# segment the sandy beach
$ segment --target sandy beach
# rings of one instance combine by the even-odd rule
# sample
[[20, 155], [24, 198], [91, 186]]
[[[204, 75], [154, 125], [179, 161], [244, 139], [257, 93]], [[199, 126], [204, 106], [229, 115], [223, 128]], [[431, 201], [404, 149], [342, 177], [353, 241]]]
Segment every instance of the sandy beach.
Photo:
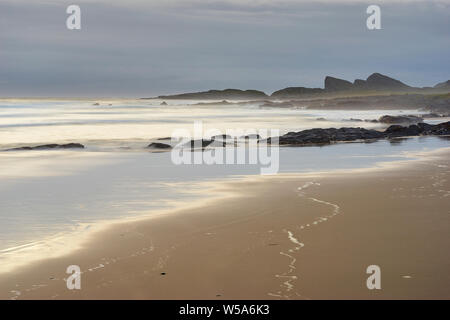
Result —
[[[103, 231], [93, 233], [81, 248], [58, 258], [45, 259], [0, 275], [0, 299], [450, 299], [450, 256], [450, 210], [449, 163], [450, 150], [446, 148], [415, 160], [390, 163], [374, 168], [299, 175], [259, 176], [215, 186], [215, 192], [227, 196], [185, 209], [181, 208], [158, 218], [116, 224]], [[79, 265], [82, 271], [81, 290], [67, 290], [65, 269], [70, 265]], [[368, 290], [366, 286], [366, 267], [377, 264], [381, 269], [381, 290]]]
[[[302, 317], [309, 306], [314, 313], [355, 314], [352, 301], [367, 300], [386, 315], [380, 303], [399, 304], [399, 315], [409, 311], [417, 316], [420, 300], [450, 301], [450, 0], [397, 0], [393, 1], [305, 0], [240, 1], [234, 0], [108, 1], [0, 0], [0, 149], [0, 302], [13, 308], [12, 312], [32, 310], [35, 314], [55, 313], [53, 305], [86, 304], [104, 314], [137, 311], [139, 304], [147, 317], [211, 319], [232, 317], [286, 319]], [[87, 307], [62, 307], [93, 316]], [[331, 308], [317, 306], [321, 301], [334, 304]], [[17, 308], [22, 303], [33, 304], [32, 308]], [[423, 311], [430, 314], [429, 302]]]

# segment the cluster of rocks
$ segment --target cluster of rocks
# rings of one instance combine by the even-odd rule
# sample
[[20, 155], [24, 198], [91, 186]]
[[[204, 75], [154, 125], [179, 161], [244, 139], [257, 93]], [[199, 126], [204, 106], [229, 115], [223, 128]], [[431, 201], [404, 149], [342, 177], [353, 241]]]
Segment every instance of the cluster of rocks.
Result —
[[[328, 144], [333, 142], [342, 141], [366, 140], [373, 139], [378, 139], [383, 138], [383, 133], [375, 130], [370, 130], [362, 128], [345, 128], [335, 129], [337, 128], [322, 129], [316, 128], [318, 129], [312, 129], [295, 132], [290, 132], [278, 138], [278, 143], [281, 145], [313, 145]], [[272, 139], [268, 138], [267, 142], [270, 144]]]
[[406, 127], [398, 125], [393, 125], [387, 128], [384, 133], [387, 138], [398, 137], [410, 136], [429, 135], [434, 135], [438, 136], [445, 135], [450, 135], [450, 121], [436, 125], [432, 125], [424, 123], [420, 123]]
[[[251, 134], [239, 137], [238, 139], [226, 134], [219, 135], [213, 136], [209, 139], [202, 139], [192, 140], [184, 144], [183, 147], [186, 148], [194, 149], [210, 147], [225, 147], [228, 145], [236, 145], [237, 140], [246, 140], [244, 141], [253, 140], [258, 140], [262, 137], [258, 134]], [[156, 142], [151, 142], [146, 148], [153, 149], [171, 149], [172, 145], [164, 143]], [[169, 140], [172, 138], [160, 138], [157, 140]]]
[[[320, 128], [310, 129], [297, 132], [290, 132], [277, 138], [279, 145], [294, 145], [294, 146], [331, 144], [336, 142], [363, 141], [413, 136], [425, 136], [430, 135], [439, 136], [450, 135], [450, 121], [435, 125], [427, 124], [422, 122], [408, 126], [394, 125], [389, 126], [385, 131], [379, 131], [370, 129], [347, 127], [337, 129], [333, 128], [324, 129]], [[193, 149], [211, 147], [226, 147], [231, 138], [235, 144], [236, 140], [228, 135], [219, 135], [208, 139], [192, 140], [184, 144], [184, 147]], [[84, 149], [84, 145], [77, 143], [69, 143], [67, 144], [50, 144], [34, 146], [27, 146], [3, 150], [6, 151], [45, 150], [72, 149]], [[172, 145], [158, 142], [152, 142], [146, 147], [150, 149], [171, 149]], [[262, 142], [270, 143], [275, 139], [270, 138], [263, 140], [259, 135], [256, 134], [239, 137], [245, 140], [253, 139]]]
[[[371, 130], [362, 128], [342, 128], [338, 129], [334, 128], [324, 129], [312, 129], [295, 132], [290, 132], [277, 138], [280, 145], [315, 145], [328, 144], [336, 142], [354, 141], [361, 140], [371, 140], [411, 136], [426, 135], [450, 135], [450, 122], [446, 122], [437, 125], [433, 125], [422, 123], [415, 124], [408, 126], [392, 125], [384, 131]], [[266, 142], [270, 143], [272, 139], [268, 138]]]

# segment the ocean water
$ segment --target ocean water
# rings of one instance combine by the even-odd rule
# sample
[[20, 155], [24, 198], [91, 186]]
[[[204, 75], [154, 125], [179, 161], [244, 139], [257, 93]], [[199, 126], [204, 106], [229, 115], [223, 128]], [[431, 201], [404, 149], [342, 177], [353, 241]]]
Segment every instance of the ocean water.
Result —
[[[97, 101], [17, 100], [2, 100], [0, 104], [0, 150], [26, 145], [77, 142], [87, 145], [84, 150], [0, 152], [0, 268], [19, 256], [25, 260], [32, 249], [41, 250], [44, 239], [61, 239], [66, 234], [88, 229], [98, 221], [115, 220], [132, 216], [149, 215], [160, 208], [169, 208], [182, 201], [192, 201], [209, 193], [201, 182], [232, 179], [261, 172], [261, 164], [247, 165], [175, 165], [171, 160], [171, 152], [151, 152], [144, 147], [154, 139], [170, 136], [175, 129], [192, 129], [194, 121], [202, 120], [205, 128], [215, 128], [225, 133], [226, 129], [249, 128], [279, 129], [281, 134], [290, 131], [318, 127], [360, 126], [382, 129], [382, 125], [375, 123], [345, 121], [350, 118], [375, 119], [384, 114], [420, 113], [415, 111], [406, 112], [381, 110], [365, 111], [344, 110], [334, 111], [295, 109], [263, 109], [256, 105], [197, 106], [193, 101], [168, 101], [169, 106], [161, 106], [159, 100], [120, 100], [100, 101], [100, 106], [92, 105]], [[279, 173], [310, 172], [327, 170], [370, 167], [379, 162], [406, 159], [412, 152], [429, 151], [450, 146], [448, 139], [433, 137], [417, 137], [392, 141], [379, 141], [371, 143], [345, 143], [319, 147], [282, 147], [279, 151]], [[51, 247], [47, 241], [44, 248], [51, 251]]]
[[[278, 128], [281, 133], [317, 127], [330, 127], [359, 126], [369, 128], [384, 128], [382, 124], [346, 121], [351, 118], [364, 119], [376, 119], [385, 114], [420, 113], [420, 111], [395, 111], [377, 110], [369, 111], [339, 110], [333, 111], [280, 108], [260, 108], [258, 104], [242, 105], [222, 105], [207, 106], [195, 105], [200, 101], [168, 101], [169, 106], [161, 106], [161, 100], [107, 100], [99, 101], [100, 105], [95, 106], [96, 100], [63, 101], [59, 100], [0, 100], [0, 149], [32, 144], [74, 142], [82, 143], [91, 148], [111, 149], [124, 147], [134, 149], [138, 149], [151, 139], [170, 136], [175, 129], [192, 129], [194, 121], [201, 120], [205, 131], [212, 128], [223, 131], [236, 128]], [[324, 117], [324, 121], [316, 120]]]

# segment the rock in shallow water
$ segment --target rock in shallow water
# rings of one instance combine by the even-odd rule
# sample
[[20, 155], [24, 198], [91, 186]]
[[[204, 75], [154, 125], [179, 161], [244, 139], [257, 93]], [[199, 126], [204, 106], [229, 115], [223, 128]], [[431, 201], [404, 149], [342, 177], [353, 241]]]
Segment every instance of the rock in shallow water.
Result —
[[326, 144], [337, 141], [351, 141], [358, 140], [377, 139], [383, 137], [383, 133], [375, 130], [369, 130], [362, 128], [342, 128], [338, 129], [332, 128], [326, 129], [315, 129], [305, 130], [298, 132], [290, 132], [287, 134], [280, 137], [279, 142], [280, 145], [293, 144], [307, 145], [308, 144]]
[[[450, 121], [436, 125], [432, 125], [424, 123], [420, 123], [408, 126], [393, 125], [389, 127], [383, 132], [374, 130], [370, 130], [362, 128], [346, 128], [334, 129], [336, 128], [321, 129], [321, 128], [305, 130], [297, 132], [290, 132], [278, 138], [280, 145], [316, 145], [327, 144], [335, 142], [353, 141], [360, 140], [374, 140], [378, 139], [400, 137], [424, 135], [450, 135]], [[270, 143], [272, 139], [268, 138], [266, 142]]]
[[402, 124], [402, 123], [406, 124], [410, 123], [410, 124], [423, 122], [423, 119], [419, 117], [411, 115], [403, 116], [394, 116], [387, 115], [380, 117], [378, 121], [381, 123], [390, 124]]
[[213, 143], [213, 140], [210, 140], [203, 139], [199, 140], [192, 140], [189, 142], [183, 145], [185, 147], [189, 147], [193, 149], [196, 148], [204, 148], [208, 146], [212, 143]]
[[171, 145], [166, 144], [162, 143], [158, 143], [154, 142], [155, 143], [150, 143], [147, 147], [147, 148], [158, 149], [168, 149], [172, 148]]
[[84, 145], [77, 143], [71, 143], [67, 144], [48, 144], [44, 145], [34, 146], [33, 147], [29, 146], [22, 147], [9, 149], [4, 151], [18, 151], [39, 150], [44, 150], [65, 149], [83, 149]]

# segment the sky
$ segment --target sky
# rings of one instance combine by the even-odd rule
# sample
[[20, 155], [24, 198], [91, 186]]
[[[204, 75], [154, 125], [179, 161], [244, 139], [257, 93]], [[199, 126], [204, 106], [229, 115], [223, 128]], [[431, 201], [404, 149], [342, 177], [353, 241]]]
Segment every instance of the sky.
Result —
[[[374, 72], [380, 72], [414, 86], [432, 86], [450, 78], [450, 0], [402, 0], [380, 1], [350, 0], [160, 0], [109, 0], [0, 0], [0, 97], [148, 97], [165, 94], [231, 88], [263, 90], [268, 93], [290, 86], [323, 87], [324, 78], [328, 75], [353, 81], [356, 77], [364, 79]], [[66, 9], [71, 3], [81, 7], [81, 30], [68, 30], [66, 26]], [[368, 30], [366, 26], [367, 8], [371, 3], [381, 7], [381, 30]]]

